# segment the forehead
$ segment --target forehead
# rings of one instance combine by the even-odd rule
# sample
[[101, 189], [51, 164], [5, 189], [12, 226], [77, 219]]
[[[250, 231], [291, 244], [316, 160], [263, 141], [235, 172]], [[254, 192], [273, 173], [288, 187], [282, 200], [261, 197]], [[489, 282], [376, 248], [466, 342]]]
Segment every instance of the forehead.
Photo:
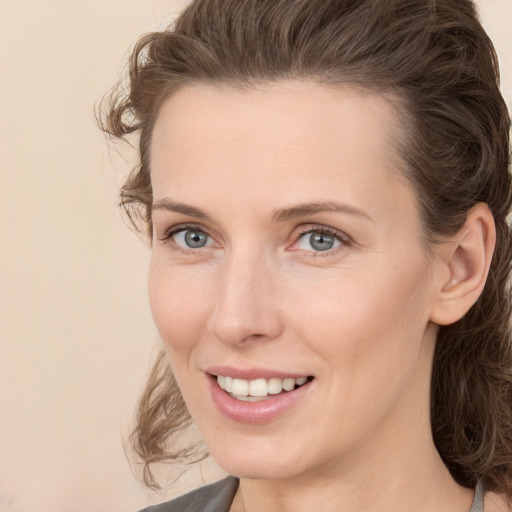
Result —
[[[153, 133], [151, 151], [151, 175], [155, 201], [174, 194], [193, 194], [198, 201], [211, 200], [214, 189], [221, 197], [226, 189], [241, 191], [246, 195], [273, 197], [278, 201], [279, 193], [285, 190], [290, 199], [299, 202], [309, 198], [300, 196], [316, 194], [319, 199], [332, 199], [332, 194], [351, 195], [352, 202], [364, 201], [365, 195], [381, 202], [389, 199], [384, 189], [392, 196], [403, 183], [399, 172], [400, 162], [393, 141], [400, 136], [396, 111], [391, 103], [381, 95], [367, 93], [347, 86], [333, 87], [312, 82], [291, 80], [262, 84], [250, 89], [239, 89], [227, 86], [211, 85], [188, 86], [173, 94], [161, 107]], [[215, 189], [220, 181], [224, 189]]]
[[237, 88], [224, 84], [200, 84], [185, 86], [170, 96], [160, 108], [152, 138], [152, 149], [173, 139], [182, 142], [190, 135], [198, 141], [202, 135], [222, 141], [233, 141], [252, 138], [255, 144], [265, 139], [270, 143], [303, 143], [307, 138], [317, 143], [322, 136], [327, 144], [335, 138], [340, 143], [361, 137], [370, 137], [376, 150], [389, 152], [392, 157], [395, 153], [391, 143], [400, 133], [397, 113], [391, 102], [392, 97], [365, 91], [347, 85], [329, 86], [306, 80], [283, 80], [255, 84], [248, 88]]

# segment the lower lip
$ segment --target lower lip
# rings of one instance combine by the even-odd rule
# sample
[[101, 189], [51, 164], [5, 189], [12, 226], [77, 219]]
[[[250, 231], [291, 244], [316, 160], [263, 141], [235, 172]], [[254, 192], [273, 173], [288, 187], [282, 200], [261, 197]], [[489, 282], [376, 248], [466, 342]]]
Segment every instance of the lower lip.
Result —
[[231, 420], [242, 423], [251, 424], [262, 424], [267, 423], [279, 417], [303, 399], [309, 390], [313, 381], [308, 382], [300, 387], [288, 392], [276, 395], [272, 395], [268, 398], [256, 402], [242, 401], [235, 399], [219, 387], [216, 379], [210, 376], [209, 378], [212, 397], [215, 404], [222, 415]]

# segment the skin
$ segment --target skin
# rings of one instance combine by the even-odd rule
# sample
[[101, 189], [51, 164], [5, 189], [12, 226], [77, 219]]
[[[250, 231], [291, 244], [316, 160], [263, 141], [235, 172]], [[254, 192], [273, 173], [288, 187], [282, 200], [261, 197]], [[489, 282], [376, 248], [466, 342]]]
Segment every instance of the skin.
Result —
[[[154, 130], [151, 151], [151, 174], [155, 208], [153, 212], [154, 233], [149, 278], [149, 296], [154, 319], [185, 401], [216, 462], [242, 481], [231, 511], [399, 511], [468, 511], [474, 493], [455, 484], [434, 447], [429, 424], [429, 394], [430, 374], [438, 324], [455, 322], [475, 301], [483, 286], [494, 241], [492, 217], [484, 205], [474, 210], [460, 234], [427, 254], [414, 192], [400, 174], [399, 158], [390, 141], [399, 135], [394, 110], [382, 96], [364, 94], [348, 88], [330, 88], [310, 82], [284, 81], [243, 90], [211, 85], [188, 86], [171, 96], [161, 108]], [[274, 420], [262, 425], [247, 425], [223, 417], [212, 402], [205, 370], [214, 365], [281, 370], [316, 377], [299, 403]], [[298, 205], [335, 201], [346, 206], [343, 211], [296, 212], [275, 221], [275, 212]], [[335, 248], [316, 252], [307, 232], [328, 228], [334, 234]], [[187, 228], [207, 234], [207, 245], [198, 249], [187, 247], [183, 237]], [[199, 211], [175, 207], [177, 202]]]

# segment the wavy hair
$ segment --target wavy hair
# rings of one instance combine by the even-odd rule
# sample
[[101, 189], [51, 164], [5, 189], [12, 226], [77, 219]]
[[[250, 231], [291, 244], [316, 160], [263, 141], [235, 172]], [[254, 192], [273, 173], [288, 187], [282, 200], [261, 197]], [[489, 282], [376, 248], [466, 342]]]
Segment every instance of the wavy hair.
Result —
[[[293, 78], [334, 85], [347, 84], [379, 93], [390, 93], [399, 100], [397, 107], [403, 126], [403, 139], [395, 142], [404, 163], [403, 173], [417, 193], [425, 239], [429, 245], [459, 230], [471, 208], [478, 203], [486, 203], [493, 213], [497, 231], [497, 241], [489, 276], [479, 300], [458, 323], [440, 328], [434, 359], [431, 386], [431, 423], [436, 448], [457, 482], [470, 488], [481, 478], [486, 488], [512, 497], [512, 373], [510, 276], [512, 255], [512, 235], [507, 219], [511, 207], [510, 144], [510, 118], [499, 88], [498, 62], [492, 43], [480, 24], [474, 2], [465, 0], [194, 0], [168, 29], [144, 35], [134, 46], [129, 65], [128, 82], [113, 89], [100, 106], [100, 126], [112, 138], [122, 138], [133, 131], [139, 133], [139, 165], [131, 172], [121, 190], [121, 205], [137, 228], [148, 236], [152, 234], [149, 148], [156, 115], [166, 98], [184, 85], [224, 83], [243, 88], [259, 82]], [[153, 462], [198, 460], [205, 455], [197, 450], [177, 449], [173, 439], [191, 420], [163, 352], [157, 359], [138, 408], [136, 424], [131, 437], [135, 452], [143, 463], [145, 484], [158, 487], [150, 466]]]

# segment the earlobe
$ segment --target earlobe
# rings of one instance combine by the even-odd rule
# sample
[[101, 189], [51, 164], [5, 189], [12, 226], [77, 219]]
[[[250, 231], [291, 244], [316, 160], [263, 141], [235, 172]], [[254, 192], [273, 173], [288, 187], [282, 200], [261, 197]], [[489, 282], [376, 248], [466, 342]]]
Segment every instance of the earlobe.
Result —
[[448, 325], [460, 320], [478, 299], [485, 285], [495, 245], [496, 235], [494, 220], [489, 207], [485, 204], [479, 203], [470, 210], [463, 226], [444, 248], [440, 263], [443, 268], [442, 276], [431, 316], [431, 321], [440, 325]]

